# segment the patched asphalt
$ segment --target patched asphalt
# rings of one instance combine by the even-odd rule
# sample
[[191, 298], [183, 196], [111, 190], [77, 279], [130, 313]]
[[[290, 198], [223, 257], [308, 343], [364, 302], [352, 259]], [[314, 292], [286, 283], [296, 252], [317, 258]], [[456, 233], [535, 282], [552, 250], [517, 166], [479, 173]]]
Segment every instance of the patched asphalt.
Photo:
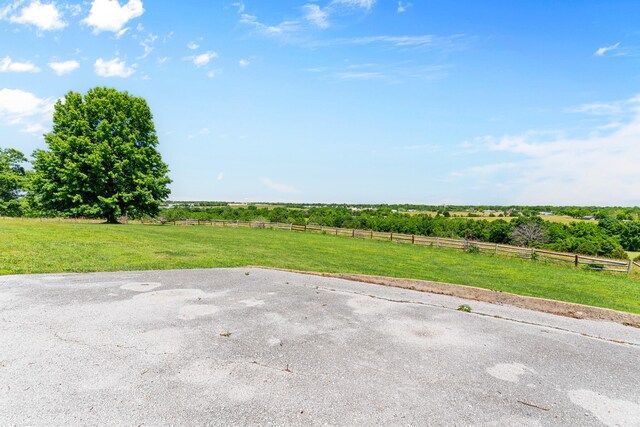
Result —
[[[251, 268], [12, 276], [0, 276], [0, 425], [317, 425], [640, 426], [640, 329], [612, 323], [572, 319], [515, 308], [338, 279]], [[472, 313], [456, 310], [462, 303], [471, 306]]]

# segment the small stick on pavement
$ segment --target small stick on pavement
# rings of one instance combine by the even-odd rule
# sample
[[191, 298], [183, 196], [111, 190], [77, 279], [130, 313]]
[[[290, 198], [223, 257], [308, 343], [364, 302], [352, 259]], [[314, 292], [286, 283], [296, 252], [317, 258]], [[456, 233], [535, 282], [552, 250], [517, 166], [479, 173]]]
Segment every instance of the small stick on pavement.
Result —
[[546, 411], [548, 411], [551, 409], [549, 408], [548, 408], [540, 406], [520, 400], [517, 400], [517, 402], [525, 405], [539, 409]]

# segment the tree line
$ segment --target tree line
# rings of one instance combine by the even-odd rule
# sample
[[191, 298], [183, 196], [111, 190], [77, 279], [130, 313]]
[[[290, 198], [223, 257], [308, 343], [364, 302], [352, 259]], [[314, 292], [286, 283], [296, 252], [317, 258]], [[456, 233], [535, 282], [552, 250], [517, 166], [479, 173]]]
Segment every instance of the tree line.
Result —
[[260, 221], [291, 223], [301, 225], [319, 225], [331, 227], [351, 228], [439, 237], [462, 238], [504, 244], [511, 244], [622, 259], [628, 258], [626, 251], [640, 251], [640, 221], [621, 220], [611, 216], [595, 222], [574, 222], [567, 224], [548, 221], [539, 216], [519, 216], [509, 221], [502, 219], [489, 220], [448, 217], [442, 214], [431, 215], [396, 212], [388, 208], [365, 210], [354, 210], [344, 207], [325, 207], [293, 208], [286, 207], [266, 208], [253, 206], [243, 207], [215, 206], [205, 207], [177, 205], [170, 208], [161, 209], [160, 215], [169, 221], [182, 219]]
[[[479, 217], [483, 216], [496, 217], [538, 216], [542, 213], [548, 213], [580, 219], [584, 217], [592, 217], [596, 219], [601, 219], [611, 217], [621, 220], [635, 220], [640, 219], [640, 207], [618, 206], [580, 206], [530, 205], [526, 206], [520, 205], [435, 205], [413, 204], [363, 204], [309, 203], [284, 203], [254, 202], [254, 205], [267, 206], [276, 206], [294, 209], [327, 208], [338, 208], [366, 210], [380, 209], [392, 212], [418, 213], [423, 212], [435, 212], [448, 217]], [[164, 205], [181, 207], [185, 206], [201, 208], [221, 206], [228, 206], [230, 201], [169, 201]]]

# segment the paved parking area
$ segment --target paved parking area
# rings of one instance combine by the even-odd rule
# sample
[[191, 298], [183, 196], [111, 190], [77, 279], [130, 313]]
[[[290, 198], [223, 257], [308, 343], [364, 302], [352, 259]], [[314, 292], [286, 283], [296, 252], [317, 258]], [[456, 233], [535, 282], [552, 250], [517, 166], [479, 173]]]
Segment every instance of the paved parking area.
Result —
[[[525, 310], [382, 286], [276, 271], [250, 268], [53, 275], [0, 276], [0, 425], [461, 425], [498, 426], [511, 425], [640, 426], [640, 330], [612, 323], [570, 319]], [[470, 304], [472, 314], [456, 310], [460, 304]]]

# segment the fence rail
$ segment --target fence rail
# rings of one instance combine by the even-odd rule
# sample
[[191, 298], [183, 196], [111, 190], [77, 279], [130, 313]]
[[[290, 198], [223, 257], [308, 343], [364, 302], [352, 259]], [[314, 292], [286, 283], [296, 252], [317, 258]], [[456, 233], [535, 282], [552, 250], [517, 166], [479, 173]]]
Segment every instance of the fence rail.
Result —
[[[624, 273], [630, 276], [634, 266], [640, 268], [640, 264], [634, 261], [616, 260], [563, 252], [478, 241], [388, 232], [381, 232], [369, 230], [351, 229], [313, 225], [300, 225], [285, 223], [279, 223], [252, 221], [204, 220], [184, 219], [168, 222], [175, 225], [197, 225], [231, 227], [262, 228], [279, 229], [300, 232], [308, 232], [323, 233], [356, 238], [387, 240], [401, 243], [461, 250], [471, 252], [487, 253], [529, 259], [543, 259], [550, 262], [572, 264], [576, 267], [583, 266], [596, 270]], [[157, 223], [161, 222], [154, 219], [141, 220], [142, 224]]]

